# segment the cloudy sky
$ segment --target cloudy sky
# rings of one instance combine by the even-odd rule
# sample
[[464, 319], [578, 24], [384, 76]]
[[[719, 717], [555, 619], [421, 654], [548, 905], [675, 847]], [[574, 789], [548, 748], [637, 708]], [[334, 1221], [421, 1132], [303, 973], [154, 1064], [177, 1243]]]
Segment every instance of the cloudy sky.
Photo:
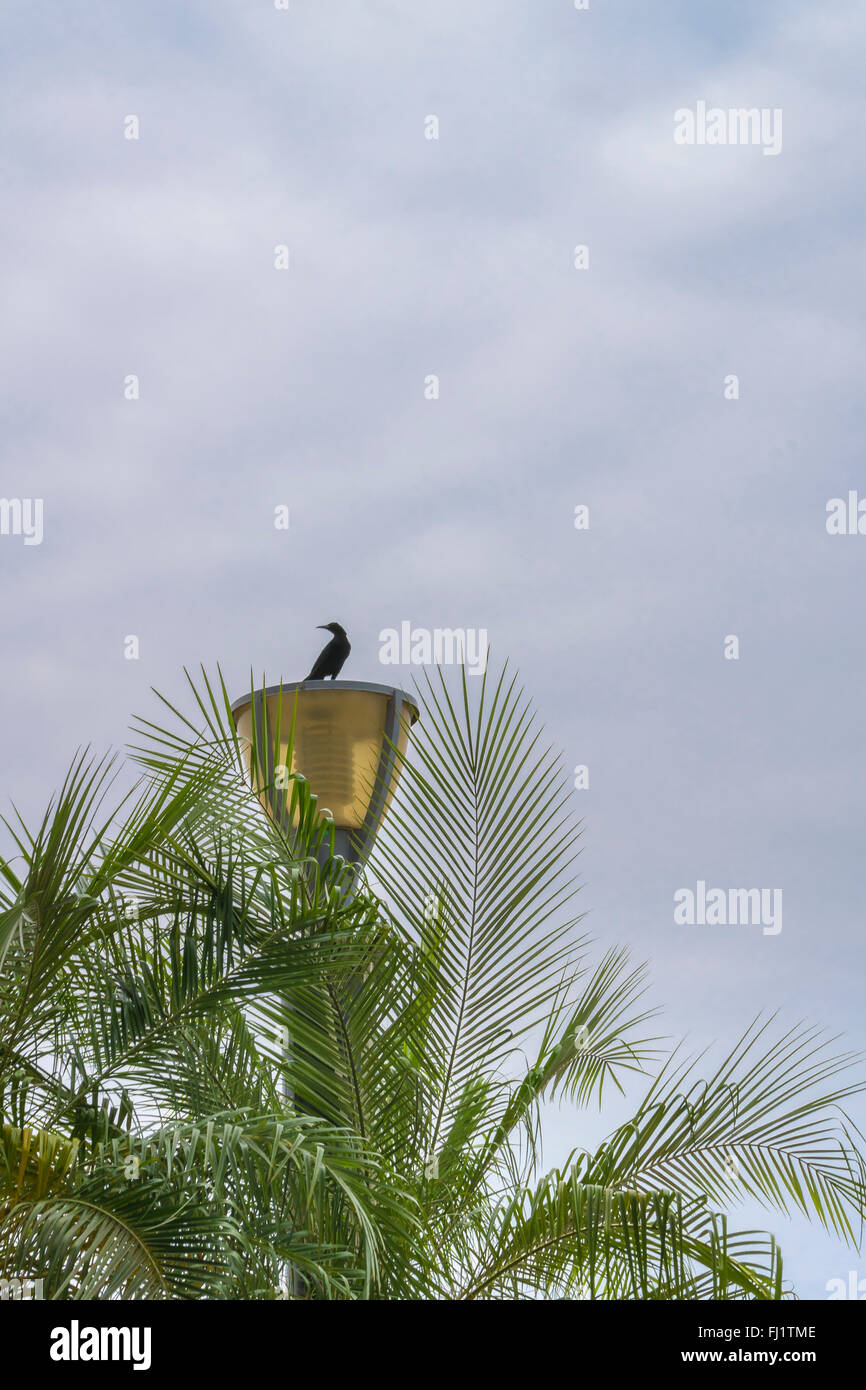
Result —
[[[413, 672], [379, 664], [379, 631], [394, 626], [486, 628], [496, 660], [513, 659], [568, 766], [586, 765], [583, 904], [603, 945], [624, 942], [653, 964], [653, 1000], [666, 1004], [665, 1029], [697, 1046], [731, 1039], [762, 1009], [820, 1022], [864, 1045], [864, 536], [827, 534], [827, 501], [866, 487], [863, 459], [863, 96], [866, 14], [861, 2], [633, 0], [478, 0], [409, 5], [396, 0], [292, 0], [286, 12], [267, 0], [45, 0], [4, 14], [0, 64], [2, 496], [44, 500], [42, 544], [2, 534], [4, 794], [35, 815], [79, 744], [122, 745], [131, 713], [154, 713], [150, 686], [180, 696], [182, 667], [218, 663], [241, 691], [251, 666], [272, 680], [305, 676], [329, 619], [344, 622], [354, 646], [345, 677], [409, 684]], [[783, 928], [675, 925], [672, 895], [697, 885], [782, 889]], [[676, 144], [674, 112], [699, 105], [782, 111], [782, 146]], [[809, 1227], [744, 1213], [779, 1232], [801, 1295], [822, 1298], [827, 1280], [866, 1265]], [[546, 1156], [553, 1162], [598, 1129], [553, 1114]], [[575, 246], [588, 246], [589, 267], [575, 269]], [[573, 526], [578, 505], [589, 507], [589, 529]], [[278, 246], [289, 247], [289, 270], [274, 268]], [[290, 510], [288, 531], [273, 526], [279, 505]]]

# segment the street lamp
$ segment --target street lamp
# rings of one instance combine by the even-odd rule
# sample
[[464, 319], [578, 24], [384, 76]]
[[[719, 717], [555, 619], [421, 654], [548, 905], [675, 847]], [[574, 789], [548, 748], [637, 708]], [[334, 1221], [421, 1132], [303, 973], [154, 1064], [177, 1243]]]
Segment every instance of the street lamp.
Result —
[[380, 823], [390, 804], [399, 776], [399, 758], [405, 754], [411, 725], [418, 719], [418, 706], [403, 690], [364, 682], [323, 680], [267, 687], [236, 700], [231, 706], [248, 774], [266, 812], [287, 830], [291, 823], [291, 775], [303, 775], [317, 801], [317, 814], [330, 817], [334, 825], [334, 852], [356, 867], [362, 865], [370, 854]]
[[[333, 821], [333, 850], [357, 870], [368, 858], [379, 827], [391, 801], [399, 775], [399, 759], [405, 754], [410, 729], [420, 716], [417, 705], [403, 690], [361, 682], [319, 680], [267, 687], [236, 700], [231, 708], [247, 773], [266, 813], [289, 833], [299, 821], [296, 801], [293, 814], [292, 777], [304, 776], [315, 799], [315, 814]], [[289, 1264], [286, 1268], [287, 1281], [296, 1296], [303, 1296], [306, 1282]], [[316, 856], [321, 864], [331, 855], [330, 834]], [[346, 899], [353, 894], [355, 876], [340, 889]], [[284, 1081], [285, 1102], [295, 1099]], [[284, 1043], [287, 1053], [292, 1049], [287, 1028]]]

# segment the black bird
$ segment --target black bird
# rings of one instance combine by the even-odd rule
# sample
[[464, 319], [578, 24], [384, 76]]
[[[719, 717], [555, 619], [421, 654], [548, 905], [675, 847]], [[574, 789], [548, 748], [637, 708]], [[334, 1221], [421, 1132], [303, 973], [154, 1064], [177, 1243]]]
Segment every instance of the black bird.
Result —
[[306, 680], [323, 680], [329, 677], [336, 679], [350, 652], [351, 648], [345, 630], [338, 622], [318, 626], [333, 633], [332, 638], [319, 655]]

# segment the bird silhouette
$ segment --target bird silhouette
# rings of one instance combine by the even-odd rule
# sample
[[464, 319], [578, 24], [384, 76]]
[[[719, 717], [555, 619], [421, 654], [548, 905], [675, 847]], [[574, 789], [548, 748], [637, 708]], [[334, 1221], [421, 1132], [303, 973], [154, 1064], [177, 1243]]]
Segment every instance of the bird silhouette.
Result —
[[338, 622], [318, 626], [333, 633], [331, 641], [326, 645], [316, 660], [306, 680], [323, 680], [329, 677], [336, 679], [350, 652], [351, 648], [345, 630]]

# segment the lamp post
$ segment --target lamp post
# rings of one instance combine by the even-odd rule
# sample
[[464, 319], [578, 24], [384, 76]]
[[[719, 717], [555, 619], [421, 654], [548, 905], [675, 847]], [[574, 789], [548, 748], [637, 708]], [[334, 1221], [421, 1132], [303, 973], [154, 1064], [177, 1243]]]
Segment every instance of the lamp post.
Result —
[[[292, 829], [291, 776], [303, 775], [316, 799], [316, 813], [333, 821], [333, 851], [353, 866], [353, 880], [340, 891], [347, 897], [354, 892], [360, 867], [366, 862], [398, 782], [400, 757], [406, 752], [410, 729], [419, 716], [417, 704], [403, 691], [383, 685], [346, 681], [306, 681], [294, 685], [265, 687], [234, 702], [231, 707], [248, 775], [266, 813], [288, 832]], [[286, 1269], [289, 1286], [297, 1298], [304, 1295], [306, 1283], [290, 1265]], [[320, 865], [331, 854], [330, 840], [317, 851]], [[288, 1104], [294, 1099], [284, 1080], [284, 1098]], [[291, 1043], [286, 1029], [284, 1041], [287, 1053]]]

